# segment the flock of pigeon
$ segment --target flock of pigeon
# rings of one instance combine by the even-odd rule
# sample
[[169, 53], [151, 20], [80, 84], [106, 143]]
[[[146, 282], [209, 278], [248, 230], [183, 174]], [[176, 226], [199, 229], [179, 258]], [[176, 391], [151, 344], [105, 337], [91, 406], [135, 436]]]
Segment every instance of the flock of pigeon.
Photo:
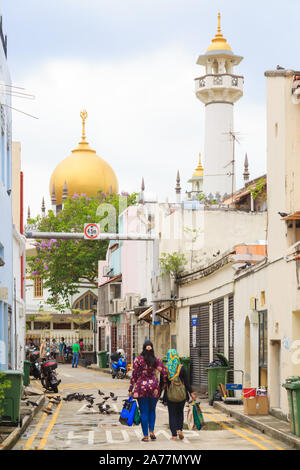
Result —
[[[117, 401], [118, 397], [112, 392], [110, 392], [110, 396], [106, 396], [101, 390], [98, 390], [98, 394], [99, 394], [103, 401], [95, 404], [95, 397], [91, 394], [71, 393], [62, 399], [65, 401], [71, 401], [76, 400], [81, 401], [85, 400], [89, 403], [86, 408], [92, 408], [97, 405], [100, 414], [104, 414], [108, 414], [107, 415], [115, 413], [111, 408], [111, 406], [105, 402], [110, 399], [113, 401]], [[55, 404], [60, 404], [61, 398], [57, 396], [47, 396], [50, 403]], [[46, 407], [42, 410], [48, 414], [51, 414], [51, 408]]]

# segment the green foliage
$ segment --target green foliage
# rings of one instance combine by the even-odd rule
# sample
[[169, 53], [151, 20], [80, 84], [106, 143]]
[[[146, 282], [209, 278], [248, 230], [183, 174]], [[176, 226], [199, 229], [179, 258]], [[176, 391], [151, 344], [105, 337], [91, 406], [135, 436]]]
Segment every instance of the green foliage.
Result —
[[249, 188], [251, 195], [253, 199], [256, 199], [257, 196], [261, 194], [265, 186], [265, 178], [261, 178], [256, 182], [255, 186], [250, 186]]
[[5, 375], [4, 373], [0, 372], [0, 421], [4, 410], [3, 404], [5, 396], [5, 389], [10, 388], [11, 388], [11, 381], [7, 379], [4, 379]]
[[161, 276], [165, 275], [166, 274], [170, 274], [172, 277], [177, 278], [179, 274], [187, 263], [187, 261], [184, 255], [177, 252], [173, 252], [172, 254], [168, 253], [164, 253], [160, 254], [162, 255], [159, 259], [160, 267], [162, 271]]
[[[98, 267], [98, 261], [105, 259], [109, 241], [99, 240], [95, 241], [83, 240], [68, 240], [52, 239], [50, 240], [38, 240], [34, 243], [36, 254], [27, 259], [29, 270], [32, 277], [41, 276], [44, 282], [44, 287], [49, 290], [49, 297], [47, 303], [53, 306], [58, 310], [63, 311], [70, 308], [69, 297], [79, 292], [78, 285], [81, 280], [87, 281], [97, 287]], [[98, 196], [89, 198], [83, 193], [80, 197], [76, 194], [65, 202], [63, 210], [56, 215], [51, 210], [45, 218], [40, 216], [28, 222], [35, 225], [36, 230], [44, 232], [76, 232], [83, 233], [85, 223], [101, 223], [103, 231], [107, 232], [112, 221], [111, 212], [114, 216], [113, 220], [116, 231], [119, 214], [128, 206], [136, 204], [136, 193], [119, 195], [111, 194], [106, 195], [100, 192]]]

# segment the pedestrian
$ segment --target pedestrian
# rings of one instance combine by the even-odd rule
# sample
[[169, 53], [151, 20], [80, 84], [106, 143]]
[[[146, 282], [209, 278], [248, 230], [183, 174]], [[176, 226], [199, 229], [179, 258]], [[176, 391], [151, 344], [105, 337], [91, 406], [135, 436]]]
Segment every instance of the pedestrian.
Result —
[[79, 354], [80, 352], [80, 358], [82, 357], [82, 353], [84, 345], [83, 344], [83, 339], [82, 337], [79, 341], [80, 349]]
[[196, 396], [190, 385], [186, 370], [180, 362], [180, 358], [176, 349], [170, 349], [167, 353], [167, 372], [168, 370], [167, 386], [163, 398], [163, 403], [168, 405], [169, 419], [169, 424], [172, 435], [172, 440], [176, 440], [178, 435], [179, 439], [184, 439], [183, 431], [184, 415], [184, 408], [185, 404], [189, 399], [189, 393], [194, 401], [196, 400]]
[[[156, 406], [162, 390], [166, 384], [167, 378], [167, 371], [161, 360], [155, 356], [153, 346], [150, 340], [146, 340], [143, 346], [143, 350], [140, 356], [136, 358], [133, 364], [132, 374], [130, 382], [129, 395], [131, 397], [137, 398], [140, 411], [143, 436], [142, 441], [147, 442], [149, 441], [149, 434], [152, 441], [156, 439], [154, 432], [156, 416]], [[160, 386], [159, 376], [161, 378], [162, 386]]]
[[42, 359], [46, 358], [47, 349], [46, 345], [46, 341], [43, 339], [42, 338], [40, 349], [40, 358]]
[[64, 342], [64, 337], [61, 337], [59, 348], [59, 355], [60, 361], [64, 363], [64, 355], [66, 347], [65, 340]]
[[48, 338], [46, 338], [46, 343], [45, 341], [46, 347], [46, 353], [49, 353], [50, 351], [50, 339]]
[[72, 347], [73, 351], [73, 355], [72, 368], [74, 368], [74, 364], [75, 364], [75, 368], [77, 368], [78, 362], [79, 357], [80, 349], [79, 341], [77, 341]]
[[56, 360], [56, 357], [58, 349], [57, 344], [55, 338], [54, 339], [53, 337], [52, 342], [50, 345], [50, 352], [53, 358]]

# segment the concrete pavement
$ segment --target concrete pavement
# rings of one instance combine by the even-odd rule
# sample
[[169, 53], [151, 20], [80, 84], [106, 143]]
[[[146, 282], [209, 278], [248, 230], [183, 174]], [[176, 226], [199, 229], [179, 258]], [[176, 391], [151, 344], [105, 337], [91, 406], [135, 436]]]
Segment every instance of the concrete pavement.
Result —
[[63, 397], [72, 392], [91, 394], [95, 397], [95, 404], [102, 400], [96, 390], [101, 389], [108, 397], [111, 390], [118, 396], [117, 401], [107, 400], [111, 407], [112, 414], [104, 416], [98, 413], [97, 407], [88, 408], [88, 401], [63, 401], [58, 405], [52, 405], [52, 414], [48, 416], [40, 411], [14, 447], [14, 450], [55, 450], [73, 450], [77, 449], [109, 450], [208, 450], [222, 449], [235, 450], [276, 450], [291, 449], [291, 447], [273, 438], [268, 438], [261, 432], [246, 424], [242, 426], [234, 417], [229, 417], [224, 413], [209, 406], [207, 402], [201, 400], [201, 406], [206, 424], [201, 431], [190, 431], [184, 428], [185, 440], [172, 441], [168, 423], [168, 410], [159, 402], [157, 406], [157, 415], [155, 432], [158, 440], [145, 443], [141, 441], [142, 435], [141, 426], [130, 427], [119, 424], [119, 415], [122, 408], [123, 401], [128, 395], [128, 380], [113, 380], [109, 374], [80, 367], [73, 370], [70, 365], [59, 365], [58, 370], [62, 382], [58, 391]]

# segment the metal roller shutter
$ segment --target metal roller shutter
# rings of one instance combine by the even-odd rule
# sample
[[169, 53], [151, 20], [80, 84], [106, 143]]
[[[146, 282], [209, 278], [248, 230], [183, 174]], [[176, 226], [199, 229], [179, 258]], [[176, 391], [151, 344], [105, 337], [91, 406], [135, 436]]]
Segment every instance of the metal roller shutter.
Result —
[[202, 304], [200, 305], [192, 306], [190, 309], [190, 347], [191, 369], [191, 384], [198, 387], [203, 390], [207, 390], [207, 374], [206, 369], [209, 362], [209, 304]]
[[220, 353], [224, 354], [224, 297], [213, 302], [213, 359], [216, 361], [217, 357], [216, 353]]
[[[233, 295], [229, 297], [229, 299], [228, 324], [228, 339], [229, 355], [228, 359], [230, 364], [233, 369], [234, 367], [234, 299]], [[229, 381], [233, 383], [233, 373], [229, 373]]]

